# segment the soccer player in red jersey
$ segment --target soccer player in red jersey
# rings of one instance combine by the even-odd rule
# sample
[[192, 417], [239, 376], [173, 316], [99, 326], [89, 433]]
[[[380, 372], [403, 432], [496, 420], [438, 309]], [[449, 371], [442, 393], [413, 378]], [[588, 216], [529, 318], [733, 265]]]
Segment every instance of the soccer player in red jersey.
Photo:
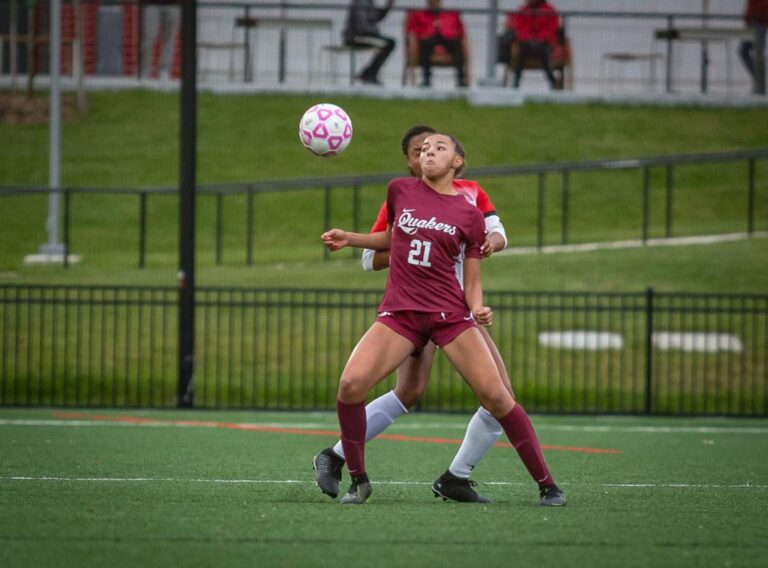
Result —
[[[493, 318], [490, 308], [483, 306], [479, 272], [485, 230], [482, 213], [453, 188], [454, 174], [464, 166], [464, 154], [460, 144], [449, 135], [439, 134], [426, 138], [420, 157], [423, 176], [420, 180], [401, 178], [390, 182], [387, 200], [387, 231], [364, 235], [332, 229], [321, 236], [330, 250], [353, 246], [391, 251], [387, 286], [377, 319], [355, 348], [340, 379], [337, 408], [341, 430], [341, 442], [353, 483], [341, 503], [364, 503], [372, 492], [365, 468], [364, 453], [367, 426], [365, 400], [368, 391], [415, 352], [422, 350], [429, 340], [441, 347], [449, 360], [473, 389], [483, 405], [496, 419], [507, 434], [529, 472], [540, 485], [542, 499], [558, 497], [560, 505], [565, 504], [565, 498], [554, 482], [548, 470], [530, 420], [502, 380], [494, 358], [474, 320], [489, 326]], [[456, 267], [464, 258], [463, 291]]]
[[[435, 496], [462, 502], [489, 502], [474, 490], [470, 475], [475, 466], [495, 444], [502, 432], [501, 426], [486, 409], [480, 407], [470, 421], [461, 446], [449, 467], [432, 485]], [[389, 427], [396, 419], [418, 403], [425, 391], [428, 382], [436, 347], [430, 340], [420, 354], [408, 358], [397, 370], [397, 384], [393, 390], [376, 398], [366, 406], [367, 427], [366, 442], [374, 438]], [[484, 258], [504, 248], [507, 243], [505, 230], [490, 199], [476, 181], [454, 179], [454, 188], [482, 211], [485, 218], [486, 238], [481, 250]], [[313, 460], [316, 482], [323, 492], [334, 498], [338, 495], [345, 459], [342, 445], [339, 440], [334, 446], [322, 450]], [[410, 175], [421, 177], [420, 155], [423, 142], [427, 136], [436, 132], [434, 128], [425, 125], [411, 127], [404, 135], [401, 145]], [[368, 271], [389, 268], [389, 251], [375, 251], [367, 248], [363, 253], [362, 265]], [[489, 333], [482, 327], [478, 327], [490, 350], [505, 385], [514, 396], [504, 363]], [[370, 232], [386, 231], [387, 210], [385, 201]], [[546, 495], [541, 500], [542, 505], [563, 505], [563, 496]]]

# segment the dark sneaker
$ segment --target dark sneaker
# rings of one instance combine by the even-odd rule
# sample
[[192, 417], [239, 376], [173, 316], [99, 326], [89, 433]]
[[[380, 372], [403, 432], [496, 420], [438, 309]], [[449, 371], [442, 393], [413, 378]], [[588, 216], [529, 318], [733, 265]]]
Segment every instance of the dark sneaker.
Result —
[[563, 492], [555, 485], [551, 485], [540, 488], [540, 506], [564, 506], [567, 504], [567, 500]]
[[334, 453], [331, 448], [326, 448], [313, 458], [313, 468], [315, 472], [315, 478], [317, 486], [326, 494], [335, 499], [339, 492], [339, 486], [342, 475], [342, 469], [344, 465], [344, 460]]
[[372, 488], [366, 473], [352, 478], [352, 483], [346, 495], [342, 496], [341, 503], [344, 504], [361, 504], [365, 503], [372, 493]]
[[490, 503], [488, 498], [478, 495], [474, 489], [476, 482], [453, 475], [450, 471], [446, 471], [433, 483], [432, 488], [435, 497], [442, 497], [444, 501], [449, 499], [461, 502]]

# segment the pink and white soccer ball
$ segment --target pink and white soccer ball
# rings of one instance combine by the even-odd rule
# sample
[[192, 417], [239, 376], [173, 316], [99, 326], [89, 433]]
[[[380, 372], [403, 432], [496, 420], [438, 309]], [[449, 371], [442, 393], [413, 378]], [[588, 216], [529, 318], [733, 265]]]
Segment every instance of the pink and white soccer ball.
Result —
[[353, 133], [352, 121], [344, 110], [336, 105], [328, 103], [322, 103], [313, 106], [305, 112], [300, 121], [299, 128], [299, 136], [304, 147], [318, 156], [327, 157], [335, 156], [345, 150], [351, 142]]

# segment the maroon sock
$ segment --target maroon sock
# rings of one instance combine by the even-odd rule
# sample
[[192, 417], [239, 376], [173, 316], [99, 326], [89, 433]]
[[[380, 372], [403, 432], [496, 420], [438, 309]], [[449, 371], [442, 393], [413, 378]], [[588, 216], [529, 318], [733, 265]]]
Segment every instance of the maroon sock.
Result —
[[516, 404], [514, 408], [503, 417], [498, 420], [532, 478], [537, 482], [540, 487], [555, 484], [545, 462], [540, 445], [533, 427], [527, 414], [520, 404]]
[[351, 476], [357, 476], [365, 473], [364, 447], [367, 424], [365, 406], [365, 402], [347, 404], [337, 400], [337, 412], [341, 433], [340, 438], [345, 457], [347, 467]]

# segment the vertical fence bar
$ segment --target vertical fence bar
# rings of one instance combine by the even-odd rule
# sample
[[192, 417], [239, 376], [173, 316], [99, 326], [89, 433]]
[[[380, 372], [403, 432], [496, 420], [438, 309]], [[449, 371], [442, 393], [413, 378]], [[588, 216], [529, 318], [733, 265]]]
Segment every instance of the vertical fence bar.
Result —
[[68, 269], [68, 262], [70, 247], [70, 199], [71, 195], [69, 190], [64, 190], [64, 216], [63, 239], [63, 267]]
[[544, 199], [545, 197], [544, 174], [540, 172], [537, 176], [538, 183], [537, 184], [537, 209], [538, 213], [537, 220], [537, 248], [541, 249], [544, 245], [544, 206], [545, 208]]
[[666, 56], [665, 61], [666, 65], [665, 76], [665, 89], [667, 93], [672, 92], [672, 60], [673, 50], [672, 31], [674, 27], [674, 19], [671, 15], [667, 17], [667, 27], [666, 50]]
[[562, 197], [561, 226], [561, 244], [565, 245], [568, 244], [569, 224], [569, 171], [564, 169], [563, 174]]
[[665, 238], [670, 238], [672, 235], [672, 221], [673, 193], [673, 168], [671, 164], [666, 165], [666, 194], [665, 217]]
[[253, 265], [253, 218], [254, 192], [249, 190], [247, 194], [247, 209], [246, 214], [247, 218], [246, 237], [246, 265]]
[[223, 234], [223, 193], [217, 193], [216, 198], [216, 233], [215, 256], [215, 263], [217, 266], [222, 264]]
[[754, 212], [755, 190], [755, 159], [751, 157], [748, 161], [748, 171], [747, 216], [747, 234], [752, 235], [754, 228]]
[[[360, 232], [360, 187], [357, 183], [353, 187], [353, 232]], [[351, 256], [353, 259], [357, 256], [358, 252], [354, 247], [349, 247]]]
[[243, 81], [247, 83], [252, 81], [252, 71], [253, 73], [251, 57], [251, 33], [250, 6], [245, 6], [243, 22], [244, 22], [243, 31], [244, 36], [243, 49], [244, 64], [243, 65]]
[[646, 293], [646, 326], [645, 349], [645, 406], [644, 410], [646, 415], [652, 414], [653, 408], [652, 400], [653, 392], [652, 388], [653, 374], [653, 337], [654, 315], [654, 292], [652, 288], [647, 288]]
[[[332, 188], [329, 186], [324, 186], [324, 213], [323, 220], [324, 226], [322, 230], [325, 231], [331, 228], [331, 194]], [[323, 247], [324, 260], [328, 260], [330, 256], [330, 251], [325, 247]]]
[[645, 166], [643, 170], [642, 209], [642, 243], [646, 245], [649, 235], [650, 201], [649, 188], [650, 190], [650, 170], [649, 166]]
[[146, 220], [147, 198], [147, 192], [139, 192], [139, 255], [138, 268], [145, 268], [146, 233]]

